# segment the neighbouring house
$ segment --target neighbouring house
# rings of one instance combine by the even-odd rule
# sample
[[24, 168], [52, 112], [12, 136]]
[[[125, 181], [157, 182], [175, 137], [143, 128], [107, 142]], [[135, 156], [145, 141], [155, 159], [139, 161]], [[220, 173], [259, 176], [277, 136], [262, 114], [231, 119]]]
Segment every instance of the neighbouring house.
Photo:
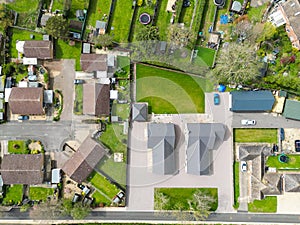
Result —
[[4, 154], [1, 165], [1, 174], [4, 184], [25, 184], [29, 185], [42, 184], [44, 179], [44, 154]]
[[81, 63], [81, 69], [85, 72], [94, 72], [95, 74], [95, 78], [108, 78], [113, 76], [116, 65], [116, 58], [114, 55], [108, 54], [97, 54], [91, 53], [93, 54], [81, 54], [80, 65]]
[[266, 172], [265, 167], [265, 161], [267, 156], [271, 155], [271, 148], [265, 145], [240, 145], [239, 148], [239, 161], [246, 161], [248, 166], [248, 171], [250, 171], [248, 192], [249, 190], [249, 202], [252, 202], [254, 200], [260, 200], [268, 196], [281, 195], [283, 191], [283, 180], [282, 175], [278, 173]]
[[[23, 48], [17, 49], [19, 52], [23, 53], [25, 57], [30, 58], [35, 58], [44, 60], [49, 59], [53, 59], [53, 46], [51, 41], [35, 40], [31, 40], [29, 41], [24, 41]], [[22, 46], [21, 43], [20, 46]]]
[[299, 50], [300, 50], [300, 22], [299, 24], [300, 16], [300, 4], [298, 0], [290, 0], [286, 1], [282, 1], [274, 7], [274, 10], [270, 13], [269, 20], [271, 22], [277, 27], [281, 26], [285, 24], [286, 31], [288, 35], [293, 46]]
[[11, 90], [8, 101], [10, 109], [12, 114], [29, 115], [43, 115], [45, 112], [43, 106], [43, 88], [33, 88], [29, 87], [27, 88], [13, 87]]
[[132, 113], [132, 121], [145, 122], [147, 121], [148, 113], [148, 104], [146, 103], [136, 103], [132, 104], [131, 115]]
[[175, 131], [175, 125], [171, 123], [149, 123], [148, 126], [148, 149], [151, 149], [152, 153], [152, 172], [156, 174], [163, 175], [171, 175], [177, 173], [178, 169], [176, 168], [175, 149], [175, 138], [176, 140]]
[[83, 114], [86, 114], [98, 116], [106, 116], [110, 114], [110, 85], [97, 83], [84, 83], [83, 86]]
[[98, 163], [106, 154], [107, 153], [103, 146], [88, 136], [83, 142], [78, 149], [70, 159], [66, 162], [62, 168], [63, 172], [69, 176], [70, 178], [78, 183], [82, 183], [90, 174], [94, 169], [94, 168]]
[[186, 160], [186, 173], [194, 175], [209, 175], [213, 174], [213, 150], [217, 150], [221, 144], [225, 139], [226, 129], [225, 125], [218, 123], [189, 123], [186, 125], [187, 133], [187, 137], [188, 143], [187, 141]]
[[234, 112], [258, 112], [271, 111], [274, 103], [275, 99], [271, 91], [232, 91], [234, 92], [230, 92], [231, 104], [231, 106], [230, 110]]
[[286, 118], [291, 119], [300, 120], [300, 103], [299, 101], [286, 99], [285, 102], [283, 113], [283, 116]]

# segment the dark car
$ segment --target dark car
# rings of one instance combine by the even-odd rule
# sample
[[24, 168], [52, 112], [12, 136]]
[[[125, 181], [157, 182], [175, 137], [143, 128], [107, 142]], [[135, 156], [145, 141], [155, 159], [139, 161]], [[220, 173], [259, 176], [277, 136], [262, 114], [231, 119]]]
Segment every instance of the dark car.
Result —
[[18, 116], [18, 120], [29, 120], [29, 116], [25, 115], [20, 115], [22, 116]]
[[189, 7], [191, 4], [189, 0], [184, 0], [183, 5], [183, 7]]
[[300, 152], [300, 140], [295, 140], [295, 148], [296, 152]]
[[282, 142], [285, 138], [285, 136], [284, 129], [282, 128], [280, 128], [280, 138]]
[[214, 96], [214, 105], [219, 105], [220, 103], [220, 97], [218, 93], [215, 93]]
[[79, 79], [75, 79], [74, 82], [74, 84], [83, 84], [84, 82], [84, 80]]

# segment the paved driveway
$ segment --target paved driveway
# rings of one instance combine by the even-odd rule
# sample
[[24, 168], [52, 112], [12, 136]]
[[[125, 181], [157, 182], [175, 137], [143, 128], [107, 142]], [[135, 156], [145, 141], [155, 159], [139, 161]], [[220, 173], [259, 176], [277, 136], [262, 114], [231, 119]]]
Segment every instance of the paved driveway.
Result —
[[[162, 114], [159, 116], [159, 121], [172, 122], [176, 125], [176, 138], [177, 142], [175, 150], [179, 160], [178, 163], [179, 172], [175, 175], [159, 175], [151, 173], [151, 163], [150, 158], [151, 152], [147, 148], [147, 123], [140, 123], [134, 122], [130, 131], [129, 142], [130, 154], [129, 163], [128, 190], [129, 195], [128, 204], [128, 210], [153, 210], [154, 206], [154, 188], [159, 187], [217, 187], [218, 189], [219, 204], [218, 209], [219, 212], [233, 212], [233, 203], [232, 150], [231, 138], [225, 141], [218, 150], [213, 151], [214, 174], [210, 176], [198, 176], [187, 174], [185, 171], [185, 158], [186, 146], [185, 133], [184, 129], [186, 122], [190, 122], [188, 115], [165, 115], [164, 119]], [[206, 114], [194, 119], [193, 122], [208, 122], [208, 118]]]

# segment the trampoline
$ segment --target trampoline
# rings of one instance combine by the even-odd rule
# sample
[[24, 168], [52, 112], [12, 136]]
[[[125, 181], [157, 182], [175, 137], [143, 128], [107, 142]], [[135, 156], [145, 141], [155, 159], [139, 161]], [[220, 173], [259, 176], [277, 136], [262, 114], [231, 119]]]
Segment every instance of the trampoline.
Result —
[[288, 161], [288, 156], [284, 154], [280, 154], [278, 157], [279, 162], [283, 163], [287, 163]]
[[149, 14], [147, 13], [142, 13], [139, 18], [139, 20], [141, 24], [146, 25], [150, 23], [151, 22], [151, 18]]

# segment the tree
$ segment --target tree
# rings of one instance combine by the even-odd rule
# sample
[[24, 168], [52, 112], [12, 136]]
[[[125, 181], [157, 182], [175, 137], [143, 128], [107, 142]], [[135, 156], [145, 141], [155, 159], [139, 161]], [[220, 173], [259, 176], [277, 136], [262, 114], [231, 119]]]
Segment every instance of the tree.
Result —
[[111, 36], [107, 34], [102, 34], [104, 35], [99, 35], [94, 39], [95, 43], [95, 47], [98, 48], [104, 47], [103, 48], [105, 49], [113, 44], [113, 38]]
[[76, 203], [73, 207], [70, 214], [71, 215], [73, 219], [77, 220], [84, 219], [90, 212], [90, 208], [86, 206], [82, 206], [82, 204], [80, 203]]
[[159, 27], [149, 25], [145, 26], [137, 32], [137, 36], [136, 37], [137, 41], [144, 41], [155, 40], [159, 40], [159, 32], [158, 28]]
[[45, 29], [47, 33], [48, 34], [52, 36], [56, 39], [60, 37], [64, 37], [67, 36], [68, 31], [69, 27], [69, 24], [67, 20], [63, 18], [63, 16], [56, 15], [56, 16], [51, 17], [47, 20], [46, 24]]
[[259, 70], [262, 66], [262, 63], [258, 61], [256, 57], [256, 53], [253, 46], [248, 44], [243, 45], [235, 43], [229, 43], [228, 46], [220, 50], [219, 55], [216, 61], [216, 66], [212, 71], [211, 75], [214, 79], [220, 83], [233, 84], [244, 84], [257, 78], [259, 74]]
[[271, 23], [270, 22], [266, 22], [263, 26], [263, 29], [261, 23], [260, 25], [256, 25], [257, 33], [259, 33], [260, 34], [258, 38], [257, 37], [257, 42], [260, 42], [271, 39], [272, 38], [277, 35], [277, 30], [275, 26]]
[[157, 210], [161, 210], [165, 209], [165, 207], [168, 203], [169, 202], [169, 198], [167, 196], [160, 192], [156, 190], [155, 189], [154, 200], [154, 209]]
[[168, 40], [175, 45], [181, 47], [187, 46], [194, 37], [194, 33], [189, 29], [182, 26], [178, 24], [174, 24], [169, 27]]
[[197, 220], [202, 220], [206, 219], [209, 215], [211, 211], [212, 203], [213, 205], [216, 201], [216, 199], [210, 195], [207, 195], [202, 192], [203, 191], [197, 190], [193, 195], [193, 199], [189, 200], [188, 202], [190, 209], [193, 213], [194, 218]]
[[8, 10], [5, 4], [0, 4], [0, 26], [5, 30], [7, 27], [12, 25], [13, 17], [13, 15], [10, 10]]

